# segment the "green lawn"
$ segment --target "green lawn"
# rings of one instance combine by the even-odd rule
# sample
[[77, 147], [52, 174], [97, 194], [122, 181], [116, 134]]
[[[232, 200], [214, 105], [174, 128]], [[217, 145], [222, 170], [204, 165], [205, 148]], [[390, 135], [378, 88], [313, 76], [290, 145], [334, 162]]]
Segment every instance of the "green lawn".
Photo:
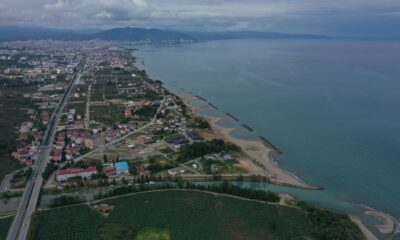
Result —
[[0, 218], [0, 240], [5, 240], [7, 236], [8, 232], [13, 220], [13, 217], [3, 217], [5, 218]]

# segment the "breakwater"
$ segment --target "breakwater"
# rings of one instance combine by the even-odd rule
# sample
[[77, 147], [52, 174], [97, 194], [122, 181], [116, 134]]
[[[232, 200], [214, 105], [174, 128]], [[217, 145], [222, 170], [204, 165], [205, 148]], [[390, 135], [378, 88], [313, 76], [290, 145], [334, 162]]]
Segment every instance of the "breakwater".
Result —
[[211, 103], [209, 101], [208, 103], [209, 105], [215, 109], [218, 110], [218, 107], [217, 107]]
[[274, 152], [278, 154], [282, 154], [283, 152], [280, 150], [269, 141], [264, 137], [261, 136], [259, 137], [262, 142], [266, 147], [271, 148]]
[[253, 132], [254, 130], [252, 128], [245, 124], [241, 124], [241, 126], [248, 130], [249, 132]]
[[231, 114], [226, 112], [225, 114], [231, 118], [236, 121], [238, 121], [240, 120]]
[[196, 95], [195, 97], [197, 97], [197, 98], [206, 102], [208, 101], [204, 98], [200, 96]]

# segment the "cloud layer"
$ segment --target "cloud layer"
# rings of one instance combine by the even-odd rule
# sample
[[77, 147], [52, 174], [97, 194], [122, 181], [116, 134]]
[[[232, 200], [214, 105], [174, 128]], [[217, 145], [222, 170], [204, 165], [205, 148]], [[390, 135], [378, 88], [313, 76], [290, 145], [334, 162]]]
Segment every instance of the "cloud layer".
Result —
[[400, 0], [394, 0], [256, 0], [162, 0], [2, 0], [0, 4], [0, 25], [32, 25], [46, 27], [83, 29], [90, 28], [107, 28], [124, 26], [155, 27], [200, 31], [245, 30], [296, 32], [303, 32], [336, 35], [368, 35], [372, 36], [389, 35], [400, 35]]

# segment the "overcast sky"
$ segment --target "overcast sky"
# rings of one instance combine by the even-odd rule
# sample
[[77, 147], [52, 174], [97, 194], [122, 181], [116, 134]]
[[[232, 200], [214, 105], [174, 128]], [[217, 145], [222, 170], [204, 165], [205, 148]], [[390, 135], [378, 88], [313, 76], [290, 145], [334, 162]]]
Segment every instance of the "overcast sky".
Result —
[[198, 31], [220, 31], [243, 30], [272, 31], [296, 33], [309, 33], [324, 34], [336, 36], [400, 36], [400, 0], [0, 0], [0, 25], [15, 26], [35, 26], [59, 28], [88, 29], [103, 29], [115, 27], [152, 27], [181, 30]]

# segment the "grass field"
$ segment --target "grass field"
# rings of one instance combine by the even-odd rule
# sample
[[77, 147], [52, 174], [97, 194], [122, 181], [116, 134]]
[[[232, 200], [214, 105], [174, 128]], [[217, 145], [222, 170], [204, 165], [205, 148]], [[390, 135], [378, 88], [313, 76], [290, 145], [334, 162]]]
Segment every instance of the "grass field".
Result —
[[5, 240], [7, 236], [8, 232], [9, 229], [12, 223], [13, 219], [13, 217], [6, 217], [4, 218], [0, 218], [0, 240]]
[[154, 227], [166, 229], [171, 232], [171, 239], [179, 240], [187, 239], [198, 240], [211, 239], [302, 239], [302, 237], [307, 235], [307, 229], [311, 226], [303, 211], [292, 208], [279, 207], [256, 202], [246, 201], [224, 196], [217, 196], [206, 193], [183, 191], [168, 191], [166, 192], [151, 192], [108, 200], [103, 202], [115, 206], [111, 213], [106, 220], [107, 223], [118, 224], [128, 224], [136, 226], [139, 228], [150, 227]]

